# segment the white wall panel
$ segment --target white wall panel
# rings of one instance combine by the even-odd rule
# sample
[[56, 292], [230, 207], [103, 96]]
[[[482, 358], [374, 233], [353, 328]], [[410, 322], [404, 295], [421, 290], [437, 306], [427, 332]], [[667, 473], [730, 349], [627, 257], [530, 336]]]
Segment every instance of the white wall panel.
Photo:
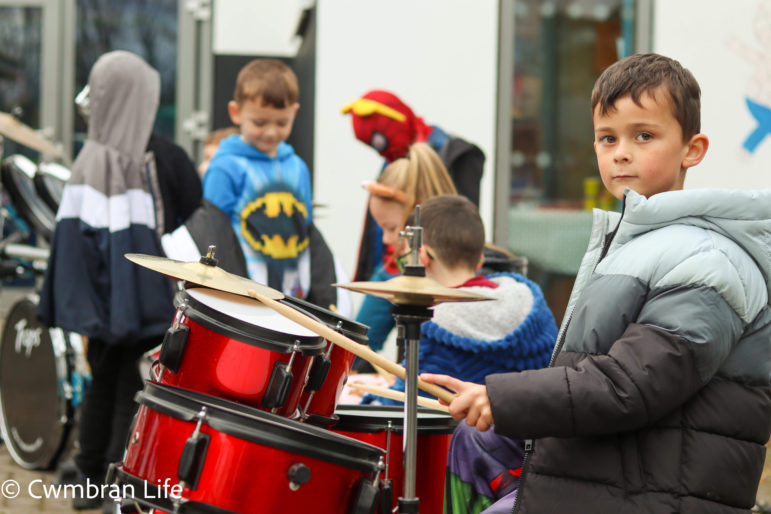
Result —
[[690, 170], [686, 183], [687, 188], [719, 187], [724, 188], [751, 189], [771, 187], [771, 134], [751, 154], [742, 147], [744, 141], [758, 126], [757, 120], [751, 115], [745, 102], [747, 95], [763, 102], [767, 108], [771, 108], [771, 0], [733, 0], [729, 2], [718, 0], [658, 0], [655, 4], [653, 47], [655, 51], [676, 59], [693, 72], [702, 89], [702, 130], [710, 139], [710, 147], [704, 162]]
[[349, 273], [354, 270], [360, 234], [366, 208], [366, 195], [360, 186], [361, 181], [375, 179], [384, 161], [374, 150], [355, 139], [349, 116], [340, 113], [341, 107], [371, 89], [387, 89], [398, 95], [429, 124], [436, 124], [479, 145], [487, 156], [481, 194], [481, 212], [487, 228], [488, 240], [492, 237], [492, 200], [496, 105], [495, 88], [497, 73], [497, 2], [490, 0], [471, 2], [464, 0], [393, 0], [386, 2], [371, 0], [319, 0], [318, 9], [315, 151], [314, 173], [316, 201], [324, 205], [316, 210], [318, 222], [328, 242]]

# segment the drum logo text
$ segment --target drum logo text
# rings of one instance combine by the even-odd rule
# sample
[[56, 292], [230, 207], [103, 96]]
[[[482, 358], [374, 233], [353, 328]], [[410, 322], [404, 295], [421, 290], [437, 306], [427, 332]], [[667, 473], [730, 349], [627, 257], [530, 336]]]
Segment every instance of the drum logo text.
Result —
[[27, 319], [22, 318], [13, 325], [16, 331], [15, 344], [15, 350], [17, 354], [22, 352], [22, 348], [26, 357], [30, 357], [33, 349], [40, 346], [42, 327], [37, 327], [33, 329], [27, 328]]

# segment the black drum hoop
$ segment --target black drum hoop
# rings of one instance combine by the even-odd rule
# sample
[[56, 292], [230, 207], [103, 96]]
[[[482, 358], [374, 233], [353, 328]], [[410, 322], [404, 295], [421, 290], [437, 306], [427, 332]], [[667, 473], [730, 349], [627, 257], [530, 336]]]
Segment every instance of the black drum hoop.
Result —
[[352, 469], [375, 473], [379, 470], [379, 462], [385, 451], [377, 447], [327, 430], [206, 394], [173, 387], [153, 382], [147, 382], [144, 389], [136, 394], [136, 402], [151, 409], [183, 421], [193, 421], [204, 406], [207, 410], [204, 423], [217, 431], [255, 443]]
[[[184, 290], [177, 293], [173, 302], [179, 309], [184, 303], [183, 314], [200, 325], [217, 333], [250, 345], [281, 353], [293, 353], [295, 343], [298, 343], [298, 349], [301, 355], [318, 355], [325, 349], [326, 344], [321, 336], [301, 336], [279, 332], [243, 321], [229, 317], [225, 314], [201, 302]], [[206, 288], [190, 288], [206, 290]]]
[[330, 328], [361, 344], [368, 344], [368, 326], [345, 317], [332, 311], [311, 303], [305, 300], [290, 296], [286, 296], [279, 301], [307, 314], [314, 316]]
[[[66, 168], [60, 165], [53, 163], [41, 163], [38, 167], [33, 178], [33, 183], [37, 194], [51, 210], [55, 213], [58, 209], [61, 199], [64, 186], [67, 180], [64, 176], [57, 176], [60, 174], [65, 174]], [[54, 168], [54, 167], [62, 168], [60, 170]]]
[[19, 214], [40, 236], [49, 241], [51, 240], [55, 226], [55, 214], [49, 207], [37, 194], [33, 180], [36, 167], [29, 159], [21, 155], [11, 155], [3, 160], [0, 166], [0, 179], [4, 187], [8, 192], [12, 202]]
[[[404, 410], [402, 406], [360, 405], [353, 404], [349, 405], [338, 406], [335, 412], [337, 423], [331, 428], [336, 431], [341, 431], [363, 433], [375, 433], [389, 430], [388, 423], [391, 422], [391, 432], [402, 433], [404, 429]], [[422, 407], [418, 407], [418, 417], [417, 430], [418, 434], [451, 434], [455, 429], [458, 423], [449, 415], [435, 410]], [[387, 416], [375, 416], [375, 412], [387, 413]]]

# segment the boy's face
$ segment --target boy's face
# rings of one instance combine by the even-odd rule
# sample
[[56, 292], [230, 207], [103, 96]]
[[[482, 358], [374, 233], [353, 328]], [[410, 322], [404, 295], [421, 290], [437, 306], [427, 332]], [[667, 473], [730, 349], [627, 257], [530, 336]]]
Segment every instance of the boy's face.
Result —
[[673, 114], [669, 96], [662, 88], [654, 91], [655, 99], [646, 93], [641, 98], [639, 107], [629, 95], [615, 101], [614, 109], [602, 116], [598, 105], [593, 114], [594, 136], [594, 146], [603, 183], [609, 192], [618, 199], [622, 199], [624, 191], [627, 187], [647, 197], [662, 192], [683, 189], [686, 169], [700, 162], [707, 148], [707, 138], [702, 134], [697, 134], [687, 141], [683, 141], [681, 127]]
[[377, 196], [372, 196], [369, 203], [370, 212], [374, 220], [381, 228], [383, 233], [382, 242], [395, 248], [400, 236], [400, 232], [403, 230], [404, 218], [404, 205], [398, 202], [381, 198]]
[[299, 108], [298, 102], [281, 109], [263, 103], [262, 98], [257, 98], [253, 100], [247, 100], [240, 105], [234, 101], [229, 102], [228, 109], [232, 122], [240, 127], [242, 140], [266, 154], [276, 158], [278, 145], [289, 137], [296, 114]]

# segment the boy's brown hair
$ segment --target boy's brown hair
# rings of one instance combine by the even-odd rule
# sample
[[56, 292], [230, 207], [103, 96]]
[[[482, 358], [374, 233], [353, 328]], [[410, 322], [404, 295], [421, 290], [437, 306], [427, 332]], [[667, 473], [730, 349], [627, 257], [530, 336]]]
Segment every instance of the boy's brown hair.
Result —
[[646, 93], [655, 99], [654, 94], [659, 87], [663, 86], [672, 104], [673, 114], [681, 127], [684, 141], [688, 140], [694, 135], [700, 132], [700, 87], [694, 76], [676, 60], [654, 53], [636, 54], [617, 61], [605, 70], [596, 82], [591, 95], [592, 113], [599, 106], [599, 114], [604, 115], [613, 110], [617, 100], [628, 95], [640, 107], [640, 97]]
[[253, 60], [244, 66], [238, 74], [234, 93], [234, 101], [240, 105], [247, 101], [251, 101], [261, 98], [264, 105], [268, 105], [280, 109], [288, 107], [296, 103], [299, 95], [298, 81], [294, 72], [284, 63], [276, 59], [261, 59]]
[[421, 204], [420, 213], [420, 224], [423, 229], [423, 242], [430, 247], [436, 253], [432, 257], [439, 260], [448, 267], [455, 268], [462, 266], [474, 270], [480, 261], [485, 241], [484, 226], [475, 204], [465, 197], [460, 195], [440, 195], [429, 198]]

